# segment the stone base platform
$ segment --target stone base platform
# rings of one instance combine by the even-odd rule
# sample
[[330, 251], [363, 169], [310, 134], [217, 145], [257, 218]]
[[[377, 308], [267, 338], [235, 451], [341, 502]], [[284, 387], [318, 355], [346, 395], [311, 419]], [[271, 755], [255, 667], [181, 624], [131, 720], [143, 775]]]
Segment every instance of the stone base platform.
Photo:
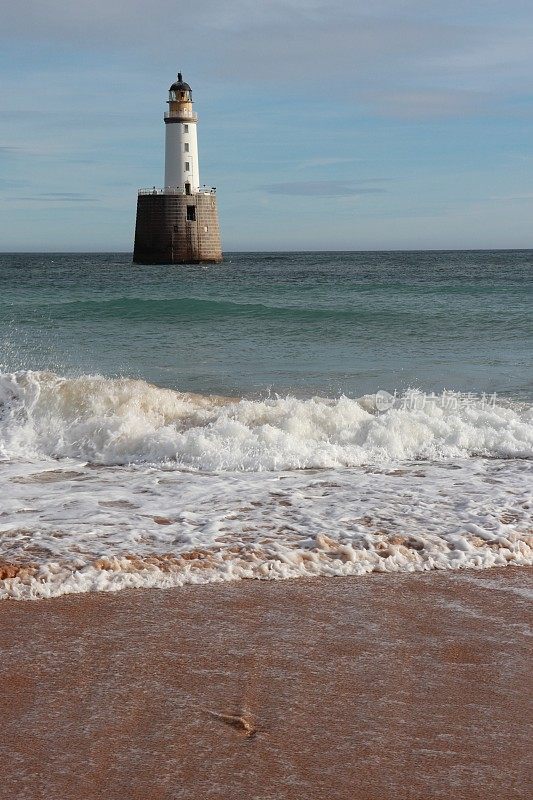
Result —
[[173, 194], [165, 194], [157, 191], [151, 193], [139, 194], [138, 199], [133, 262], [143, 264], [178, 263], [188, 264], [218, 263], [223, 260], [220, 237], [216, 197], [215, 193]]

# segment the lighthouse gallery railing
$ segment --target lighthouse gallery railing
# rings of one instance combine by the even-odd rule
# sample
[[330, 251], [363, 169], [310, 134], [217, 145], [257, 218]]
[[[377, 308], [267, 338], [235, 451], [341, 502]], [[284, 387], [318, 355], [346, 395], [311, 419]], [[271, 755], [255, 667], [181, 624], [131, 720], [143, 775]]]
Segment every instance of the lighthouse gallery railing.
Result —
[[186, 195], [201, 194], [212, 195], [216, 194], [216, 187], [204, 187], [199, 188], [197, 191], [188, 191], [183, 187], [174, 187], [158, 188], [154, 187], [150, 188], [143, 188], [138, 190], [138, 195]]

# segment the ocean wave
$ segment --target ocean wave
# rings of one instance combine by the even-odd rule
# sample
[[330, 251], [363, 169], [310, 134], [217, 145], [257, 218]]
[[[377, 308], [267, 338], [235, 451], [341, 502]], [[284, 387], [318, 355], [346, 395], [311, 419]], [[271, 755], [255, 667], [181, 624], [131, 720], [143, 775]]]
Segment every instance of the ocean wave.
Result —
[[[153, 298], [131, 297], [114, 297], [116, 298], [61, 301], [48, 300], [46, 307], [53, 308], [53, 317], [57, 320], [84, 319], [91, 320], [124, 319], [140, 321], [185, 320], [199, 321], [238, 318], [269, 319], [309, 321], [317, 323], [334, 319], [341, 321], [358, 321], [362, 323], [385, 322], [389, 325], [400, 320], [406, 324], [416, 323], [418, 327], [423, 323], [417, 310], [395, 309], [393, 316], [390, 308], [370, 308], [363, 305], [354, 308], [352, 303], [343, 309], [337, 301], [335, 306], [279, 304], [193, 297]], [[21, 305], [18, 313], [29, 319], [36, 315], [41, 318], [43, 314], [43, 303]], [[441, 312], [436, 311], [435, 316], [441, 316]]]
[[44, 372], [23, 371], [0, 374], [0, 457], [6, 460], [21, 458], [73, 458], [104, 465], [168, 464], [205, 471], [262, 471], [344, 467], [418, 459], [427, 461], [482, 456], [496, 458], [531, 458], [533, 454], [533, 406], [524, 404], [488, 402], [455, 393], [431, 399], [414, 390], [391, 400], [386, 409], [380, 411], [380, 396], [299, 399], [294, 397], [272, 397], [259, 400], [205, 396], [162, 389], [140, 380], [116, 379], [88, 375], [72, 378]]

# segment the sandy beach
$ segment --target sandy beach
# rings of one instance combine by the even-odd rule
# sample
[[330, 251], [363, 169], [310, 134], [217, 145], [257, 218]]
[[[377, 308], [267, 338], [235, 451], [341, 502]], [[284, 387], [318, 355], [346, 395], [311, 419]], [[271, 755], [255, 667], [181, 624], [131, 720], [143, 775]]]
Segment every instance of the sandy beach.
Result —
[[3, 796], [17, 798], [106, 799], [147, 798], [253, 798], [259, 800], [294, 798], [357, 798], [361, 800], [525, 798], [531, 795], [527, 769], [528, 746], [529, 643], [527, 621], [533, 569], [506, 569], [271, 582], [250, 581], [176, 589], [78, 595], [31, 602], [0, 603], [3, 656], [0, 665], [3, 704], [0, 743]]

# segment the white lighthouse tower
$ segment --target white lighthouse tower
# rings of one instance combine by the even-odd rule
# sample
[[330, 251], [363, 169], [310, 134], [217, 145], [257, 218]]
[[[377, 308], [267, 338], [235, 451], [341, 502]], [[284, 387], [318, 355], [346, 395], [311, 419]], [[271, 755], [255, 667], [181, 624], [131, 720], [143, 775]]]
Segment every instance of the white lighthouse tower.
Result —
[[198, 192], [200, 185], [200, 179], [197, 136], [197, 116], [193, 111], [192, 91], [190, 86], [183, 81], [182, 74], [178, 72], [178, 78], [169, 88], [168, 112], [164, 115], [166, 132], [165, 153], [165, 189], [171, 191], [181, 187], [189, 194]]
[[222, 255], [218, 217], [216, 192], [215, 188], [200, 187], [200, 177], [197, 138], [197, 116], [193, 111], [192, 90], [179, 73], [176, 81], [169, 88], [168, 111], [164, 114], [165, 130], [165, 175], [163, 188], [140, 189], [138, 197], [133, 261], [140, 264], [183, 263], [216, 263], [222, 261]]

